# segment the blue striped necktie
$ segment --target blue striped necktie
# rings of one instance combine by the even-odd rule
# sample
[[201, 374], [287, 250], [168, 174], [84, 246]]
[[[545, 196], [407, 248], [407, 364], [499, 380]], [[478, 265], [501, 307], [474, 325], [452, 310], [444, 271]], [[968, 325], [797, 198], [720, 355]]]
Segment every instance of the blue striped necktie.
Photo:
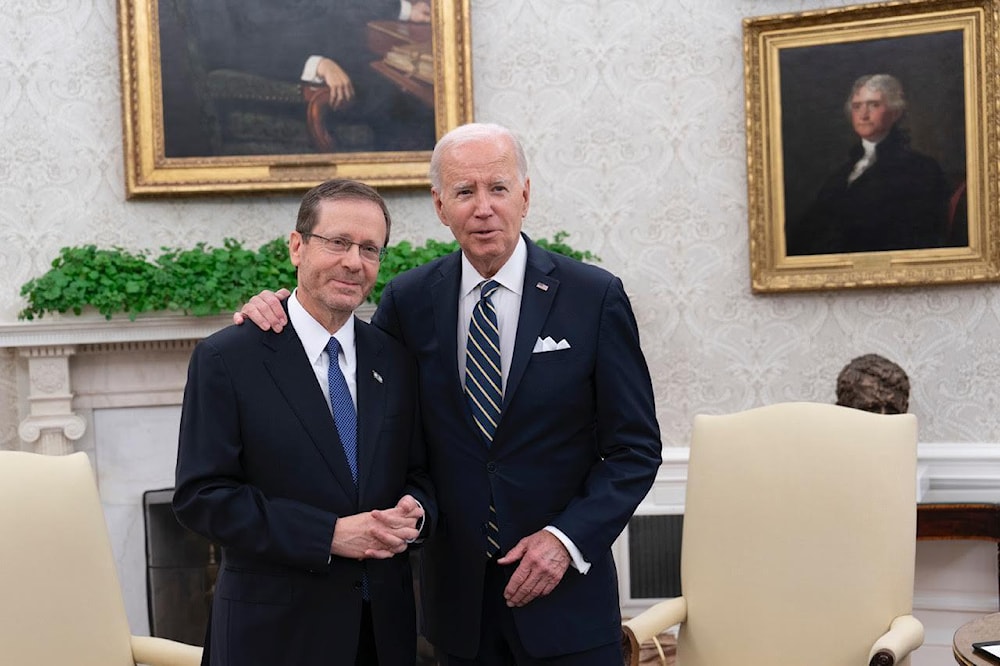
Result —
[[327, 345], [327, 351], [329, 359], [328, 374], [329, 397], [333, 412], [334, 419], [355, 485], [358, 481], [357, 442], [357, 419], [355, 407], [345, 378], [340, 368], [339, 361], [340, 345], [336, 338], [331, 336]]
[[[336, 338], [331, 336], [327, 344], [328, 362], [328, 390], [335, 423], [344, 451], [355, 486], [358, 484], [357, 437], [357, 413], [345, 377], [339, 365], [339, 356], [340, 346]], [[362, 571], [362, 599], [369, 599], [370, 595], [366, 570]]]
[[[500, 286], [496, 281], [490, 280], [481, 284], [480, 299], [474, 307], [470, 323], [467, 347], [465, 388], [473, 418], [488, 445], [492, 444], [493, 437], [499, 420], [502, 401], [502, 380], [498, 322], [495, 307], [490, 299]], [[494, 503], [491, 496], [488, 521], [484, 530], [487, 538], [486, 553], [488, 557], [493, 558], [500, 549], [498, 524]]]

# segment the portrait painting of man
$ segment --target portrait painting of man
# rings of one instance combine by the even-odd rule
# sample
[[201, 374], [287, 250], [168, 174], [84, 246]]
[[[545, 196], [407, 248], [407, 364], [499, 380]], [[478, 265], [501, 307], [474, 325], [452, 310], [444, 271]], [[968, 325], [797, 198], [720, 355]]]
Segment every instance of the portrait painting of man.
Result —
[[780, 60], [786, 257], [962, 247], [968, 244], [967, 204], [964, 195], [966, 167], [962, 42], [960, 31], [944, 32], [784, 49]]
[[[431, 14], [428, 0], [157, 0], [165, 157], [272, 155], [326, 152], [347, 153], [430, 150], [436, 140], [432, 82], [397, 72], [396, 78], [408, 78], [410, 90], [393, 80], [395, 70], [384, 66], [390, 44], [379, 38], [387, 35], [398, 39], [398, 45], [431, 59]], [[310, 126], [308, 102], [312, 95], [320, 95]], [[391, 28], [375, 35], [379, 25]]]

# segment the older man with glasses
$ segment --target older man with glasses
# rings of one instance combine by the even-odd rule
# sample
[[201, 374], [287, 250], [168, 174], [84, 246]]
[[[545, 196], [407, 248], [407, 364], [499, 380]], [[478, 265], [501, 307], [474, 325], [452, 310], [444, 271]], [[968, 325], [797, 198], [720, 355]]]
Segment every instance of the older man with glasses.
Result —
[[430, 530], [436, 511], [428, 473], [417, 399], [417, 367], [410, 353], [387, 334], [352, 315], [373, 288], [390, 231], [390, 216], [380, 196], [366, 184], [334, 179], [306, 193], [289, 244], [291, 262], [297, 267], [297, 287], [285, 304], [289, 325], [279, 333], [250, 326], [226, 328], [198, 344], [191, 359], [182, 412], [173, 509], [183, 524], [222, 547], [222, 558], [205, 645], [205, 663], [215, 666], [255, 666], [333, 664], [412, 666], [415, 662], [415, 611], [408, 546]]

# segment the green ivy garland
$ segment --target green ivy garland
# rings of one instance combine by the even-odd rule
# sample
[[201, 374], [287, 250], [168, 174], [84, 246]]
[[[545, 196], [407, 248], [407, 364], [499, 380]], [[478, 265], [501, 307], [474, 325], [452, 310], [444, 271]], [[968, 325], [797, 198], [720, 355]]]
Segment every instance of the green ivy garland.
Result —
[[[125, 314], [133, 321], [141, 312], [174, 311], [194, 315], [212, 315], [235, 310], [261, 290], [295, 286], [295, 270], [288, 258], [287, 238], [279, 238], [265, 244], [255, 251], [246, 248], [237, 240], [225, 239], [221, 248], [200, 243], [191, 249], [161, 248], [161, 254], [153, 259], [146, 251], [131, 252], [122, 248], [101, 249], [93, 245], [63, 247], [48, 271], [24, 284], [19, 292], [29, 303], [17, 316], [21, 319], [32, 320], [47, 313], [81, 313], [90, 306], [110, 320], [114, 314]], [[418, 247], [407, 241], [392, 245], [382, 263], [376, 284], [368, 300], [377, 304], [386, 283], [395, 275], [457, 250], [457, 243], [430, 240]], [[538, 238], [537, 245], [580, 260], [600, 260], [593, 252], [575, 250], [565, 243], [567, 232], [557, 232], [552, 241]]]

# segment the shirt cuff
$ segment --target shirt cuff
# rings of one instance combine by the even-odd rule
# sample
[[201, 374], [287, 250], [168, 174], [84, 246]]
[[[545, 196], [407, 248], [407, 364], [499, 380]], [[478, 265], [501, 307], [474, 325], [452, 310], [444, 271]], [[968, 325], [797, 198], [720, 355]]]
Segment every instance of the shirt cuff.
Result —
[[313, 55], [308, 58], [304, 65], [300, 79], [304, 82], [316, 84], [323, 84], [324, 80], [317, 73], [319, 63], [323, 56]]
[[412, 13], [412, 3], [407, 0], [400, 0], [400, 8], [399, 17], [398, 17], [400, 21], [409, 21]]
[[589, 570], [592, 565], [583, 558], [582, 554], [573, 542], [559, 529], [550, 525], [543, 528], [547, 531], [551, 533], [558, 538], [570, 554], [573, 567], [581, 573], [585, 575]]
[[[416, 525], [416, 529], [418, 530], [418, 536], [411, 540], [406, 540], [406, 544], [420, 543], [424, 540], [420, 535], [423, 529], [425, 518], [425, 513], [420, 516]], [[421, 502], [415, 498], [413, 500], [417, 503], [421, 510], [423, 510], [423, 506]]]

